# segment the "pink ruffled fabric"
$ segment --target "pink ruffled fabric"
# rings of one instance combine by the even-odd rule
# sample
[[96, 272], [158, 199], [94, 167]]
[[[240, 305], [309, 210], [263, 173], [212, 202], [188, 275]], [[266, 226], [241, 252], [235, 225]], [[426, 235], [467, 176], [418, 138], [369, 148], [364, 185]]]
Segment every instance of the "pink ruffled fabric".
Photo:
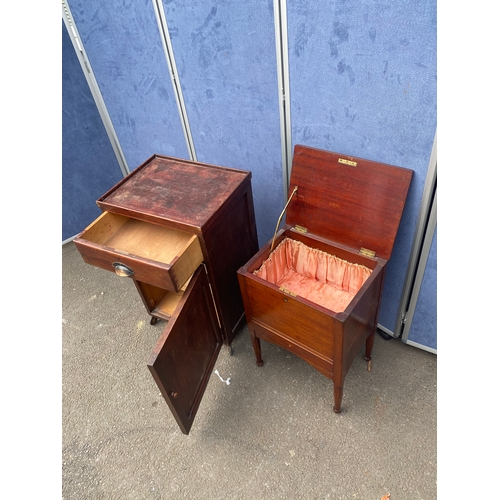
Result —
[[311, 248], [296, 240], [285, 238], [276, 248], [269, 257], [254, 274], [263, 279], [335, 312], [343, 312], [358, 291], [370, 275], [372, 271], [367, 267], [349, 262], [319, 250]]

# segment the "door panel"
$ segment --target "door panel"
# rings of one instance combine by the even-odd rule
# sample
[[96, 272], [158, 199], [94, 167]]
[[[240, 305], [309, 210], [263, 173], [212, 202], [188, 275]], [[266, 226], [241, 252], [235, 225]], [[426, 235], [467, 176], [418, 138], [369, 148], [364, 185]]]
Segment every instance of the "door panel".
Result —
[[220, 332], [212, 296], [204, 266], [202, 265], [196, 271], [187, 288], [185, 293], [158, 342], [148, 363], [148, 367], [183, 433], [188, 434], [199, 406], [222, 344]]

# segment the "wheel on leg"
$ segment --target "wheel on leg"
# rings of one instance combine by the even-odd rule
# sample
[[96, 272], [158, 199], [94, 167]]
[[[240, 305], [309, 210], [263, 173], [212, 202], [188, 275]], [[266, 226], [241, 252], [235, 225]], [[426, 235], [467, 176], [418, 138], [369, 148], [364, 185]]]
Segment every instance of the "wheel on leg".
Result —
[[364, 356], [364, 360], [367, 361], [367, 371], [370, 372], [371, 372], [372, 360], [372, 359], [373, 358]]

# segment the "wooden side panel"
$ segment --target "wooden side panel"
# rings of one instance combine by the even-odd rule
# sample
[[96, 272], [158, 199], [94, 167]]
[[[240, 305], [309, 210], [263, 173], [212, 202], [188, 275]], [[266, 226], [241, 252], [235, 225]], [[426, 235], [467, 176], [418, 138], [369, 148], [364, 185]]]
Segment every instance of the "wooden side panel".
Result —
[[148, 312], [151, 314], [152, 312], [168, 291], [162, 288], [156, 287], [147, 283], [141, 282], [136, 281], [138, 280], [133, 280], [137, 290]]
[[177, 291], [179, 291], [190, 278], [195, 270], [203, 261], [203, 255], [198, 237], [193, 235], [189, 242], [183, 250], [172, 262], [170, 273], [173, 281], [176, 285]]
[[162, 394], [170, 408], [182, 432], [188, 435], [222, 345], [215, 309], [204, 266], [200, 266], [191, 280], [178, 306], [161, 336], [148, 362], [148, 366]]
[[209, 273], [218, 305], [225, 343], [230, 344], [234, 338], [238, 325], [244, 314], [244, 310], [236, 271], [258, 251], [258, 244], [251, 186], [249, 178], [243, 189], [238, 191], [231, 199], [229, 204], [216, 220], [203, 234], [204, 242], [208, 255]]
[[385, 271], [385, 267], [378, 266], [373, 272], [370, 282], [365, 285], [362, 289], [348, 309], [350, 311], [342, 326], [343, 335], [342, 376], [345, 377], [352, 363], [359, 351], [365, 344], [368, 337], [376, 331], [378, 317], [380, 305], [381, 291]]
[[134, 280], [138, 292], [147, 310], [153, 318], [160, 318], [168, 321], [174, 313], [183, 296], [184, 292], [183, 290], [176, 293], [152, 286], [152, 285]]

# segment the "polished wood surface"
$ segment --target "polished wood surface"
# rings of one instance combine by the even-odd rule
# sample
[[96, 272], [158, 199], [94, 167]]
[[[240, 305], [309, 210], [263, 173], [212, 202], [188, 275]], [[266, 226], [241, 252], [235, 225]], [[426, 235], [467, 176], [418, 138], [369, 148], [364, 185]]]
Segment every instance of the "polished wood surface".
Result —
[[188, 434], [222, 344], [230, 345], [245, 314], [236, 272], [258, 249], [250, 172], [155, 155], [96, 201], [104, 213], [75, 239], [75, 244], [86, 262], [132, 279], [153, 324], [161, 319], [169, 321], [155, 348], [148, 366], [182, 431]]
[[[290, 194], [296, 185], [298, 189], [287, 210], [286, 223], [291, 226], [298, 225], [306, 227], [311, 233], [357, 249], [362, 247], [375, 251], [376, 255], [388, 260], [391, 254], [413, 173], [412, 170], [298, 145], [294, 149], [290, 186]], [[356, 166], [339, 162], [339, 160], [351, 162]]]
[[178, 292], [197, 268], [203, 261], [203, 255], [199, 241], [198, 236], [182, 231], [149, 223], [139, 220], [111, 213], [105, 212], [73, 241], [84, 259], [88, 263], [107, 270], [114, 271], [114, 263], [120, 263], [126, 265], [132, 273], [133, 278], [142, 281], [173, 291]]
[[96, 202], [102, 209], [126, 215], [133, 214], [135, 218], [139, 213], [144, 219], [161, 224], [166, 223], [170, 225], [177, 223], [181, 229], [187, 227], [190, 232], [195, 231], [199, 233], [212, 222], [244, 180], [251, 177], [250, 172], [158, 155], [154, 155], [131, 173]]
[[210, 377], [222, 344], [216, 313], [205, 268], [202, 264], [196, 272], [179, 301], [148, 362], [148, 367], [183, 433], [188, 434], [195, 417], [207, 384]]
[[237, 269], [254, 255], [258, 248], [258, 244], [253, 203], [252, 189], [250, 182], [246, 180], [245, 188], [231, 198], [230, 203], [209, 228], [204, 231], [201, 238], [206, 250], [208, 271], [213, 288], [215, 301], [219, 305], [218, 309], [223, 330], [224, 342], [230, 345], [241, 323], [244, 319], [244, 309], [237, 277]]

